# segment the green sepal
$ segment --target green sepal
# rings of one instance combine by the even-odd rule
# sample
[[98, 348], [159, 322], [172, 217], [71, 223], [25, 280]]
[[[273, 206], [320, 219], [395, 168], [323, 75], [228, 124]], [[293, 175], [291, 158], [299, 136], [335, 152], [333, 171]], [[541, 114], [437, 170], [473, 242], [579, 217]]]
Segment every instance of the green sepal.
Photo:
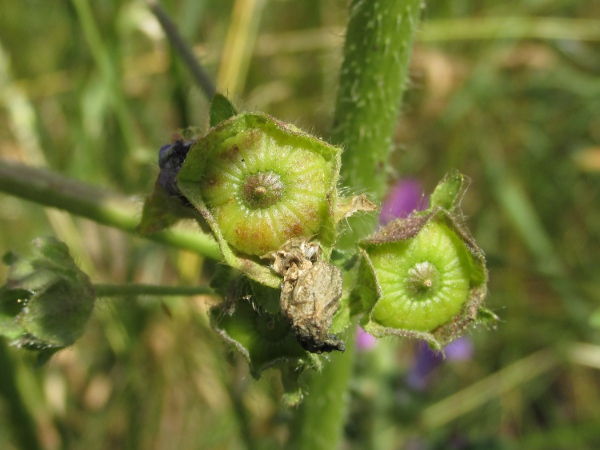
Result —
[[216, 93], [213, 98], [211, 102], [209, 115], [210, 121], [210, 126], [214, 127], [221, 122], [226, 120], [238, 114], [235, 108], [229, 100], [222, 94]]
[[377, 337], [394, 335], [425, 340], [435, 349], [439, 349], [462, 335], [468, 326], [480, 318], [481, 305], [487, 293], [487, 272], [484, 255], [468, 232], [456, 207], [456, 202], [462, 187], [462, 175], [453, 175], [442, 182], [438, 191], [437, 202], [425, 211], [415, 213], [404, 219], [397, 219], [369, 238], [358, 243], [362, 258], [356, 287], [352, 293], [350, 304], [354, 312], [361, 309], [364, 313], [361, 325], [366, 331]]
[[477, 322], [481, 324], [485, 325], [493, 329], [500, 321], [500, 317], [490, 310], [484, 307], [480, 307], [477, 313]]
[[335, 220], [336, 224], [344, 219], [346, 219], [358, 213], [373, 213], [378, 210], [377, 205], [370, 201], [366, 195], [362, 194], [357, 196], [349, 197], [341, 197], [338, 202], [335, 212]]
[[32, 241], [33, 255], [27, 258], [22, 258], [12, 255], [3, 259], [10, 264], [7, 282], [0, 290], [0, 333], [12, 340], [13, 345], [27, 349], [40, 351], [44, 350], [48, 357], [56, 350], [72, 345], [81, 335], [94, 308], [95, 294], [87, 275], [80, 271], [71, 257], [65, 244], [52, 237], [44, 237]]
[[[301, 375], [305, 372], [297, 370], [297, 366], [294, 364], [284, 364], [280, 366], [281, 375], [281, 379], [284, 391], [281, 401], [287, 407], [296, 407], [303, 401], [305, 392], [301, 385], [300, 381]], [[316, 365], [315, 369], [320, 370], [320, 365]], [[315, 362], [319, 362], [318, 358], [314, 358]]]
[[[292, 126], [264, 114], [254, 113], [240, 113], [213, 128], [193, 145], [177, 177], [177, 184], [182, 193], [198, 211], [213, 233], [226, 262], [257, 282], [276, 289], [281, 286], [281, 279], [259, 258], [269, 252], [275, 251], [288, 240], [294, 237], [312, 237], [321, 244], [325, 256], [329, 255], [336, 238], [335, 213], [337, 202], [337, 185], [341, 161], [340, 156], [341, 150], [326, 143]], [[214, 188], [212, 174], [217, 170], [229, 171], [242, 170], [248, 163], [244, 158], [244, 153], [254, 145], [261, 145], [265, 142], [270, 143], [252, 155], [254, 167], [264, 167], [263, 157], [270, 161], [286, 161], [286, 152], [300, 152], [314, 156], [319, 162], [321, 170], [310, 172], [323, 179], [326, 189], [318, 210], [306, 212], [314, 218], [317, 229], [303, 230], [305, 221], [297, 217], [297, 222], [280, 224], [277, 231], [272, 231], [270, 226], [260, 226], [251, 231], [252, 221], [239, 220], [243, 225], [231, 232], [232, 223], [237, 217], [232, 218], [219, 216], [221, 224], [216, 216], [216, 209], [210, 207], [205, 197]], [[223, 228], [235, 236], [239, 236], [239, 242], [248, 247], [252, 247], [249, 252], [240, 250], [225, 237]], [[239, 190], [225, 195], [231, 195], [226, 206], [238, 201]], [[294, 211], [290, 215], [305, 214], [305, 211]]]
[[[340, 300], [338, 308], [333, 318], [332, 324], [329, 330], [329, 334], [339, 335], [348, 328], [351, 324], [355, 322], [353, 318], [358, 312], [362, 312], [360, 305], [358, 310], [352, 302], [352, 297], [348, 289], [344, 289]], [[351, 253], [334, 250], [331, 256], [331, 262], [340, 268], [343, 278], [343, 286], [353, 286], [356, 279], [358, 266], [359, 256], [356, 252]]]
[[318, 370], [322, 367], [320, 360], [314, 355], [302, 349], [288, 323], [280, 313], [279, 300], [280, 290], [267, 287], [248, 278], [235, 269], [224, 265], [219, 267], [211, 282], [211, 286], [223, 299], [221, 304], [212, 308], [210, 314], [212, 326], [220, 336], [246, 359], [253, 377], [258, 378], [263, 370], [273, 367], [280, 370], [285, 393], [282, 400], [288, 406], [295, 406], [302, 400], [304, 395], [299, 379], [304, 371], [309, 368]]
[[332, 324], [329, 330], [330, 334], [338, 335], [348, 328], [352, 322], [351, 315], [352, 317], [349, 301], [349, 295], [343, 295], [339, 303], [338, 309], [335, 314], [333, 318]]
[[464, 175], [456, 171], [449, 174], [438, 184], [430, 198], [430, 208], [440, 207], [449, 211], [453, 209], [457, 206], [468, 185], [468, 180]]
[[21, 312], [24, 302], [28, 300], [31, 296], [31, 292], [23, 289], [10, 289], [3, 285], [0, 289], [0, 334], [11, 340], [17, 339], [20, 336], [25, 334], [25, 330], [20, 324], [15, 321], [16, 316]]
[[252, 300], [251, 295], [231, 303], [225, 302], [221, 305], [212, 308], [210, 312], [211, 324], [217, 333], [246, 359], [249, 365], [251, 373], [255, 378], [259, 377], [261, 372], [272, 367], [287, 367], [291, 365], [298, 371], [307, 367], [315, 366], [316, 362], [315, 357], [303, 349], [297, 341], [295, 335], [286, 319], [280, 314], [270, 314]]
[[271, 314], [277, 314], [280, 309], [280, 298], [281, 290], [269, 287], [255, 281], [247, 277], [241, 272], [226, 265], [218, 265], [210, 284], [211, 288], [223, 299], [225, 303], [233, 303], [238, 300], [244, 298], [252, 298], [252, 300], [267, 312]]
[[171, 226], [183, 219], [198, 218], [198, 213], [192, 208], [186, 205], [183, 198], [170, 195], [157, 181], [154, 186], [153, 192], [145, 200], [142, 212], [142, 218], [140, 223], [135, 230], [142, 234], [150, 234], [158, 232]]
[[251, 288], [253, 300], [269, 314], [277, 314], [280, 309], [280, 303], [281, 289], [277, 288], [273, 288], [266, 286], [251, 279], [248, 279]]

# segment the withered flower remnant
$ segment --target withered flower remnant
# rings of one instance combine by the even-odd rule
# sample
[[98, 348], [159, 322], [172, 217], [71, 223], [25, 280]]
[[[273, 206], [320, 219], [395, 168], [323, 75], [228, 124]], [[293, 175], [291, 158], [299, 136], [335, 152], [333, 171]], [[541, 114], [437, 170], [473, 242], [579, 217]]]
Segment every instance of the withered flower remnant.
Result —
[[273, 260], [272, 269], [284, 277], [281, 289], [280, 305], [282, 313], [288, 320], [299, 342], [306, 350], [316, 353], [329, 352], [334, 350], [345, 351], [345, 346], [343, 341], [329, 332], [342, 295], [342, 285], [343, 281], [340, 269], [334, 265], [322, 259], [322, 250], [318, 243], [307, 241], [303, 239], [294, 239], [288, 242], [277, 251], [265, 256]]

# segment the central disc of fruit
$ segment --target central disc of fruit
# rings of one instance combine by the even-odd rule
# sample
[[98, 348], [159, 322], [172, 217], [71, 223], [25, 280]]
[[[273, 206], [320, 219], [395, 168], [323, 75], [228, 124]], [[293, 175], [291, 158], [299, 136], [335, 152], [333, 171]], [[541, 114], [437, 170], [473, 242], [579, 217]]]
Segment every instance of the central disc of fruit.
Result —
[[429, 295], [434, 293], [439, 281], [439, 272], [435, 265], [430, 262], [425, 261], [416, 264], [408, 271], [408, 275], [406, 279], [406, 288], [413, 293], [417, 299], [425, 299], [429, 297]]
[[247, 177], [242, 185], [241, 190], [242, 197], [245, 203], [252, 209], [265, 209], [275, 204], [283, 195], [285, 186], [279, 175], [270, 171], [265, 172], [258, 172]]

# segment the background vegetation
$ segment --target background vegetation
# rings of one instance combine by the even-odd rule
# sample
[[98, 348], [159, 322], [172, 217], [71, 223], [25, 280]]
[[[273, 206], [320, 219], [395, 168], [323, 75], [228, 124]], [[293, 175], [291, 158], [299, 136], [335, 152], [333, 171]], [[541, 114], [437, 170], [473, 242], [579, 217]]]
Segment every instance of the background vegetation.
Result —
[[[409, 449], [461, 448], [592, 449], [600, 447], [600, 207], [600, 3], [590, 0], [526, 0], [515, 2], [459, 0], [427, 3], [411, 69], [411, 83], [395, 135], [398, 148], [389, 167], [390, 186], [399, 179], [417, 176], [428, 193], [445, 173], [456, 167], [473, 180], [462, 204], [475, 238], [488, 255], [490, 274], [488, 306], [503, 319], [496, 330], [475, 329], [468, 335], [475, 347], [472, 359], [440, 365], [431, 375], [426, 389], [416, 390], [405, 379], [414, 366], [417, 344], [384, 339], [371, 351], [359, 353], [345, 441], [346, 448]], [[26, 1], [0, 3], [0, 157], [40, 166], [141, 199], [151, 188], [157, 172], [157, 150], [181, 128], [207, 126], [207, 103], [142, 1], [115, 0], [58, 2]], [[45, 368], [35, 369], [29, 356], [1, 344], [8, 357], [0, 372], [13, 372], [44, 449], [196, 449], [275, 448], [285, 442], [292, 413], [280, 403], [282, 388], [273, 374], [252, 381], [244, 361], [227, 352], [207, 323], [208, 298], [152, 298], [101, 299], [86, 333], [75, 346], [56, 355]], [[327, 138], [330, 128], [347, 8], [342, 0], [171, 0], [164, 4], [219, 86], [242, 109], [261, 110]], [[215, 263], [0, 193], [0, 252], [24, 252], [34, 236], [53, 234], [68, 243], [77, 261], [95, 282], [143, 282], [196, 285], [207, 282]], [[14, 448], [16, 430], [8, 419], [9, 397], [0, 397], [0, 448]]]

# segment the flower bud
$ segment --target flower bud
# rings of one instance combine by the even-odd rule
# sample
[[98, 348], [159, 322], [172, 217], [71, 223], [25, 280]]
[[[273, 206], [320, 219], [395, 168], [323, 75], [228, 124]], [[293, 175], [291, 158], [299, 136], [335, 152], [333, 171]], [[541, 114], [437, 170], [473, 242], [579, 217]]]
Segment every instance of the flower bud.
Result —
[[83, 332], [85, 325], [93, 310], [95, 298], [95, 294], [89, 279], [76, 265], [71, 257], [65, 244], [49, 236], [33, 240], [33, 257], [21, 258], [12, 254], [5, 256], [4, 260], [10, 267], [7, 282], [0, 290], [0, 333], [12, 339], [15, 345], [34, 350], [57, 350], [73, 344]]
[[453, 175], [442, 182], [432, 196], [432, 205], [427, 211], [417, 212], [406, 218], [392, 222], [373, 236], [359, 243], [363, 259], [360, 266], [358, 286], [353, 293], [354, 300], [359, 300], [365, 312], [362, 323], [364, 329], [375, 336], [397, 335], [424, 339], [437, 349], [460, 336], [471, 322], [476, 320], [479, 309], [487, 292], [487, 273], [484, 256], [464, 227], [456, 208], [456, 202], [463, 183], [463, 176]]

